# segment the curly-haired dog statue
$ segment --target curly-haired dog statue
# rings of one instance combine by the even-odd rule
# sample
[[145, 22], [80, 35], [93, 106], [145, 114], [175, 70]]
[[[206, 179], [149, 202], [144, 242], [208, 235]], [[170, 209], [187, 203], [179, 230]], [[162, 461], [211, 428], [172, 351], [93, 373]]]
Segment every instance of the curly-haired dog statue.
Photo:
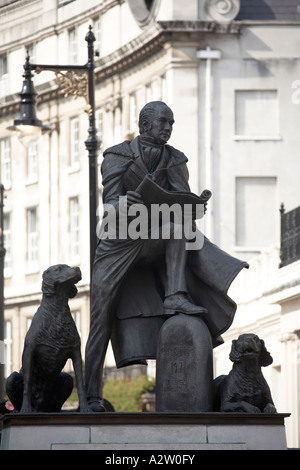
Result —
[[231, 351], [229, 357], [233, 364], [232, 369], [228, 375], [222, 375], [215, 379], [215, 411], [228, 412], [269, 413], [276, 413], [276, 409], [274, 405], [269, 387], [261, 371], [261, 367], [270, 365], [273, 361], [272, 357], [265, 347], [264, 341], [254, 334], [241, 334], [237, 340], [233, 340]]
[[68, 359], [72, 359], [77, 386], [79, 401], [79, 408], [81, 412], [90, 412], [87, 403], [83, 382], [82, 363], [80, 347], [80, 338], [69, 308], [68, 299], [76, 296], [77, 290], [75, 284], [81, 280], [81, 272], [79, 268], [73, 268], [63, 264], [49, 267], [43, 274], [42, 290], [43, 294], [41, 303], [35, 315], [25, 338], [24, 348], [22, 358], [22, 367], [19, 373], [14, 371], [8, 378], [6, 384], [6, 391], [16, 410], [22, 413], [39, 412], [58, 412], [72, 391], [73, 385], [73, 379], [69, 374], [61, 372]]

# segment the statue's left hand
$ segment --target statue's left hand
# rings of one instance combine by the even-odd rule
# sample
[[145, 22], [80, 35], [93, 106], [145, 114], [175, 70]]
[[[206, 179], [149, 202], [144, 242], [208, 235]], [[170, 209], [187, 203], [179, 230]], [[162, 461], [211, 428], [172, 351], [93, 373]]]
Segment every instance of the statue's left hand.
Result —
[[127, 205], [130, 206], [134, 204], [144, 204], [143, 200], [141, 196], [138, 192], [132, 191], [127, 191], [126, 195], [127, 197]]

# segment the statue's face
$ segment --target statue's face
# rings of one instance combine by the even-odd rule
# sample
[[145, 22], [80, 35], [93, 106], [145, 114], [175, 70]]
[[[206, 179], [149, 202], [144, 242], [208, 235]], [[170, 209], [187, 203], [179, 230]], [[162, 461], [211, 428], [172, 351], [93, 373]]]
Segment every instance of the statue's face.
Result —
[[170, 138], [173, 130], [174, 118], [173, 113], [168, 107], [164, 106], [157, 106], [154, 117], [153, 121], [150, 123], [149, 128], [145, 133], [147, 135], [153, 138], [156, 143], [161, 145], [166, 143]]

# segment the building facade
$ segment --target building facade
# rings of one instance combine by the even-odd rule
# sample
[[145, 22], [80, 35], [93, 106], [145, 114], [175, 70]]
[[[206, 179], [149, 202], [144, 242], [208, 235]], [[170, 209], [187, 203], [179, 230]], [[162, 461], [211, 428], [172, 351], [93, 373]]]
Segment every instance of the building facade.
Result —
[[[83, 352], [89, 329], [89, 231], [88, 158], [84, 143], [89, 128], [84, 96], [65, 98], [54, 72], [34, 73], [34, 82], [38, 97], [38, 116], [51, 130], [26, 147], [7, 129], [18, 116], [23, 67], [27, 50], [32, 64], [85, 64], [87, 60], [86, 32], [91, 24], [95, 35], [96, 62], [95, 77], [96, 120], [100, 145], [98, 163], [100, 169], [103, 149], [137, 134], [138, 111], [150, 100], [164, 100], [174, 110], [175, 122], [171, 144], [188, 155], [191, 191], [198, 193], [205, 188], [212, 189], [213, 195], [201, 228], [208, 237], [226, 251], [250, 262], [250, 269], [237, 278], [232, 288], [232, 296], [238, 303], [237, 315], [231, 329], [224, 336], [225, 344], [215, 350], [215, 375], [225, 373], [231, 366], [228, 356], [231, 340], [243, 331], [252, 331], [262, 336], [275, 361], [265, 371], [280, 411], [293, 413], [287, 424], [289, 447], [299, 447], [299, 331], [300, 285], [297, 261], [279, 269], [280, 218], [279, 209], [282, 202], [289, 211], [299, 206], [298, 183], [299, 169], [297, 124], [299, 120], [300, 53], [299, 40], [300, 1], [287, 0], [282, 7], [274, 0], [231, 0], [227, 2], [168, 0], [137, 1], [133, 0], [1, 0], [0, 5], [0, 131], [1, 181], [5, 186], [4, 231], [6, 252], [4, 273], [5, 279], [6, 374], [19, 368], [24, 338], [31, 319], [39, 303], [42, 271], [52, 264], [62, 263], [81, 266], [82, 276], [77, 297], [69, 302], [81, 335]], [[101, 198], [101, 180], [99, 176], [99, 207]]]

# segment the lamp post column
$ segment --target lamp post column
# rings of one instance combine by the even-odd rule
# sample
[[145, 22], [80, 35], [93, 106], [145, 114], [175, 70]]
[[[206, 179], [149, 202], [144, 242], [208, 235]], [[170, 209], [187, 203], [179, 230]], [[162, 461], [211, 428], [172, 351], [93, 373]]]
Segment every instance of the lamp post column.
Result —
[[87, 65], [88, 69], [88, 77], [89, 119], [88, 139], [84, 142], [88, 151], [89, 163], [89, 194], [90, 216], [90, 282], [92, 286], [92, 271], [97, 241], [96, 229], [97, 223], [97, 217], [96, 217], [98, 202], [97, 162], [98, 150], [99, 144], [97, 138], [97, 132], [95, 122], [95, 96], [94, 73], [94, 44], [95, 38], [91, 26], [85, 38], [88, 44], [88, 61]]

